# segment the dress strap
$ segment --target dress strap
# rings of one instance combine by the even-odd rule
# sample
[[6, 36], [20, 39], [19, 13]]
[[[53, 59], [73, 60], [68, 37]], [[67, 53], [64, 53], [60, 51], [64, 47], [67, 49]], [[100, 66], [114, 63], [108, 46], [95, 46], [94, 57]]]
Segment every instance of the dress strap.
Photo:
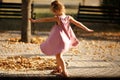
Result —
[[60, 18], [60, 17], [57, 16], [60, 22], [60, 26], [61, 26], [65, 33], [68, 37], [70, 40], [70, 37], [67, 30], [66, 31], [65, 27], [62, 22]]

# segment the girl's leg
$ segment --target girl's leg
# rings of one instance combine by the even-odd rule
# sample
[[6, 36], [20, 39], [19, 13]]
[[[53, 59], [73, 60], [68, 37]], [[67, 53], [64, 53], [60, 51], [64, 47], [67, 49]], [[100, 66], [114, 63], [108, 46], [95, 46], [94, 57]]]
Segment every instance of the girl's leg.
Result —
[[67, 76], [66, 77], [68, 76], [66, 69], [66, 66], [64, 61], [63, 60], [61, 52], [60, 54], [57, 54], [56, 57], [57, 63], [61, 68], [62, 72], [61, 72], [63, 76]]
[[58, 59], [58, 58], [57, 54], [56, 56], [57, 68], [58, 72], [61, 73], [62, 71], [61, 66]]
[[50, 73], [52, 74], [59, 73], [63, 72], [62, 71], [59, 61], [57, 57], [57, 54], [56, 57], [57, 68]]

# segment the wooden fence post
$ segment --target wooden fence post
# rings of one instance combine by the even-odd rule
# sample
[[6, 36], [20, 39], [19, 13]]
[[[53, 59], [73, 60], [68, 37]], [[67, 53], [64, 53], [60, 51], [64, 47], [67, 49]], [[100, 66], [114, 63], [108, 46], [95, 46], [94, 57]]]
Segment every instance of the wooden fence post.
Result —
[[31, 18], [31, 8], [32, 0], [22, 0], [22, 23], [21, 36], [21, 41], [29, 43], [31, 40], [31, 21], [30, 23], [29, 18]]

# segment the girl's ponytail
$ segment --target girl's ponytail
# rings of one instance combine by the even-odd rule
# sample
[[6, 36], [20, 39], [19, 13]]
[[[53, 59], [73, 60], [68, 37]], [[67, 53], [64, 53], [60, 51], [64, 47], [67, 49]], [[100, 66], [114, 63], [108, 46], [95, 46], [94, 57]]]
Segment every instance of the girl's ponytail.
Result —
[[51, 4], [51, 10], [54, 12], [65, 12], [65, 8], [63, 4], [59, 1], [58, 0], [54, 0]]

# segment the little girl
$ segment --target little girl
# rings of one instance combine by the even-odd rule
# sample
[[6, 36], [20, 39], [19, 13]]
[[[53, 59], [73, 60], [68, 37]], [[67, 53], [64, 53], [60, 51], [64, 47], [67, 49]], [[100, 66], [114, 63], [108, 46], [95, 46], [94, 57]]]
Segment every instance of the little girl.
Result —
[[45, 42], [44, 42], [40, 45], [41, 51], [47, 55], [55, 55], [56, 57], [57, 67], [58, 68], [50, 73], [61, 73], [59, 74], [65, 77], [69, 76], [68, 75], [68, 72], [67, 74], [65, 63], [62, 57], [62, 54], [67, 51], [68, 51], [70, 47], [75, 46], [77, 46], [79, 42], [74, 33], [70, 25], [70, 23], [72, 23], [82, 29], [88, 32], [93, 32], [93, 30], [89, 29], [81, 23], [77, 21], [72, 17], [68, 15], [65, 14], [65, 8], [63, 4], [59, 1], [58, 0], [54, 0], [51, 4], [51, 10], [55, 16], [53, 17], [45, 18], [35, 19], [37, 20], [30, 19], [32, 23], [33, 21], [33, 23], [40, 22], [55, 22], [55, 24], [52, 29], [50, 34], [49, 35], [49, 36]]

